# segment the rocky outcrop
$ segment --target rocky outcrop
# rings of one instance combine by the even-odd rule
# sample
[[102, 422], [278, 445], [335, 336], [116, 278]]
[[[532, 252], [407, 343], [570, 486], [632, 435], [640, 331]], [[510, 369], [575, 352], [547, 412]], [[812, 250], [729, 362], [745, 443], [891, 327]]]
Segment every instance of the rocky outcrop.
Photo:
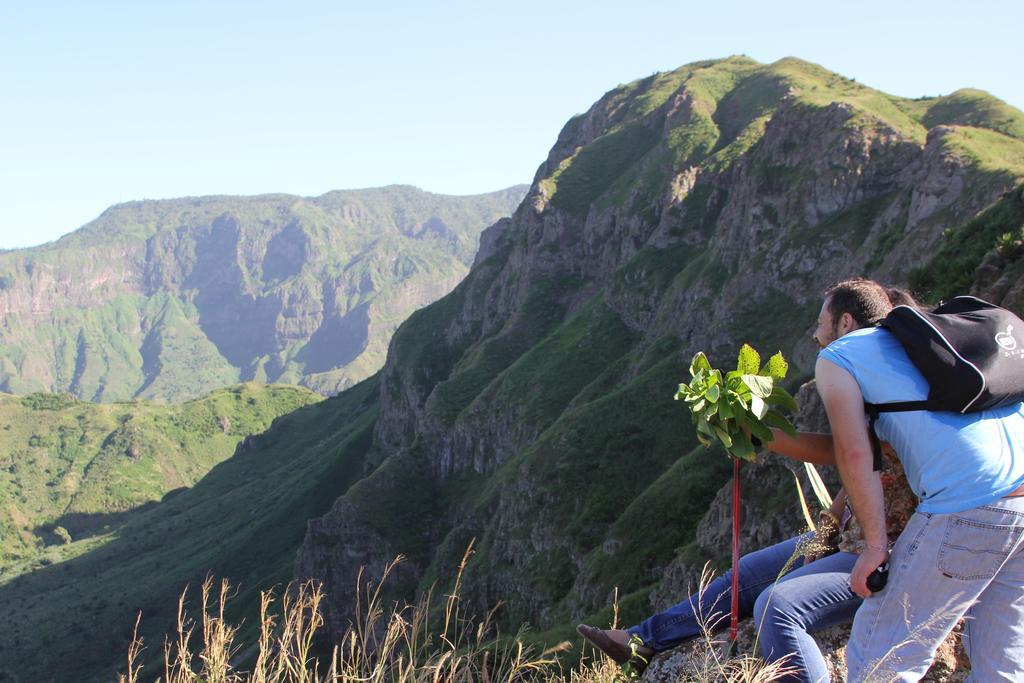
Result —
[[[725, 662], [729, 657], [727, 639], [722, 635], [711, 639], [692, 642], [654, 658], [641, 679], [648, 683], [673, 683], [685, 679], [695, 671], [707, 671], [712, 675], [707, 678], [714, 680], [714, 675], [718, 670], [716, 662]], [[962, 683], [971, 672], [958, 632], [940, 646], [931, 668], [921, 680], [924, 683]], [[825, 659], [832, 683], [843, 683], [847, 682], [846, 671], [845, 645], [849, 638], [850, 626], [835, 626], [812, 634]], [[732, 656], [756, 656], [757, 633], [754, 623], [749, 620], [741, 624]]]

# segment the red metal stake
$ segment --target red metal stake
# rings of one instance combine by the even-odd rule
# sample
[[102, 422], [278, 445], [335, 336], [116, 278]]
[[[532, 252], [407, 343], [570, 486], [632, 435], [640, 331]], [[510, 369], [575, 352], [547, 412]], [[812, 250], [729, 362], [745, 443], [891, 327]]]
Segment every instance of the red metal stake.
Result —
[[729, 638], [732, 643], [736, 640], [738, 632], [739, 590], [739, 571], [740, 553], [739, 542], [740, 520], [740, 462], [739, 458], [734, 458], [733, 516], [732, 543], [732, 563], [731, 618]]

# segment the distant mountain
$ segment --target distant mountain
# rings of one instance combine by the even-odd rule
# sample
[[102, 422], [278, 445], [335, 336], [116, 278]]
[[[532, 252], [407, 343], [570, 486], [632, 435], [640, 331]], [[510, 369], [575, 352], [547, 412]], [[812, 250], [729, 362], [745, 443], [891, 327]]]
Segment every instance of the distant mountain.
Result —
[[[566, 124], [517, 212], [486, 230], [471, 270], [451, 293], [411, 315], [393, 336], [383, 371], [332, 398], [290, 413], [190, 489], [128, 517], [101, 544], [61, 546], [54, 564], [0, 583], [0, 657], [21, 680], [110, 681], [120, 664], [138, 607], [153, 659], [174, 616], [178, 591], [210, 570], [243, 585], [234, 613], [252, 629], [259, 589], [302, 576], [322, 580], [329, 597], [323, 612], [335, 637], [353, 614], [356, 576], [373, 579], [394, 556], [404, 554], [387, 596], [406, 600], [438, 583], [434, 596], [445, 594], [469, 540], [477, 541], [461, 586], [464, 608], [483, 614], [492, 608], [505, 634], [528, 622], [536, 639], [549, 643], [572, 637], [576, 621], [610, 622], [612, 596], [618, 587], [623, 623], [678, 595], [684, 580], [706, 557], [727, 555], [727, 499], [719, 492], [732, 469], [722, 452], [700, 448], [687, 415], [671, 398], [695, 351], [706, 350], [718, 366], [730, 362], [742, 342], [791, 358], [791, 389], [811, 373], [816, 352], [810, 338], [823, 287], [841, 277], [864, 273], [943, 297], [951, 286], [983, 293], [1020, 311], [1024, 303], [1024, 114], [977, 90], [915, 101], [893, 97], [796, 58], [767, 64], [737, 57], [697, 63], [617, 87]], [[748, 482], [744, 547], [766, 544], [800, 523], [789, 472]]]
[[246, 380], [300, 384], [325, 394], [335, 393], [379, 370], [392, 332], [410, 313], [446, 294], [464, 277], [476, 251], [480, 231], [515, 209], [525, 192], [525, 185], [477, 196], [437, 196], [405, 185], [372, 189], [332, 192], [312, 199], [280, 194], [251, 197], [220, 196], [133, 202], [112, 207], [93, 222], [52, 244], [0, 254], [0, 390], [16, 393], [39, 391], [68, 392], [88, 401], [119, 401], [135, 397], [173, 401], [196, 397], [219, 387]]

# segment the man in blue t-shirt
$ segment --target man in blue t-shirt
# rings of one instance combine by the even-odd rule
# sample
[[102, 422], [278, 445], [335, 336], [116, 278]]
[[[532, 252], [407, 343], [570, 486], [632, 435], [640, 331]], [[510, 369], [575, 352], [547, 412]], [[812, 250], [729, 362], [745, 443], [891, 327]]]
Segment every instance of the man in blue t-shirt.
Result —
[[[851, 504], [863, 528], [867, 545], [850, 575], [851, 590], [866, 598], [857, 613], [847, 653], [850, 681], [917, 681], [925, 674], [938, 647], [961, 617], [966, 616], [964, 638], [975, 681], [1024, 681], [1024, 408], [1022, 404], [970, 414], [928, 412], [882, 413], [875, 428], [880, 438], [891, 443], [902, 461], [910, 486], [921, 502], [897, 543], [890, 550], [886, 537], [881, 484], [875, 471], [863, 404], [927, 399], [929, 385], [888, 330], [872, 326], [892, 308], [884, 287], [870, 280], [849, 280], [829, 288], [820, 314], [815, 338], [829, 342], [819, 354], [815, 375], [833, 432], [836, 462]], [[891, 568], [887, 587], [875, 595], [866, 587], [867, 576], [887, 560]]]

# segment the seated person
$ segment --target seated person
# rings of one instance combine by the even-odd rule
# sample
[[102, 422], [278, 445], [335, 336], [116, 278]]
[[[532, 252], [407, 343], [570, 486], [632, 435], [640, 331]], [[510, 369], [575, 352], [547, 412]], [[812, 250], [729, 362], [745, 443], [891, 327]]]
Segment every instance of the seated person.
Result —
[[[759, 635], [758, 643], [765, 659], [770, 662], [786, 657], [786, 666], [794, 671], [781, 681], [816, 683], [829, 680], [825, 660], [809, 632], [851, 621], [862, 599], [849, 589], [849, 575], [864, 545], [858, 524], [846, 506], [844, 491], [840, 491], [829, 510], [823, 511], [817, 533], [793, 538], [743, 556], [740, 562], [739, 618], [754, 616]], [[704, 590], [626, 630], [603, 630], [582, 624], [577, 629], [589, 642], [620, 664], [629, 662], [635, 670], [643, 671], [652, 655], [672, 648], [702, 633], [701, 623], [713, 627], [726, 625], [731, 602], [732, 570], [712, 580]], [[894, 543], [917, 504], [893, 450], [884, 449], [882, 479], [887, 505], [887, 527], [890, 543]], [[779, 577], [799, 547], [805, 554], [793, 563], [791, 572]], [[829, 439], [828, 435], [812, 435]], [[778, 442], [766, 444], [774, 448]]]

